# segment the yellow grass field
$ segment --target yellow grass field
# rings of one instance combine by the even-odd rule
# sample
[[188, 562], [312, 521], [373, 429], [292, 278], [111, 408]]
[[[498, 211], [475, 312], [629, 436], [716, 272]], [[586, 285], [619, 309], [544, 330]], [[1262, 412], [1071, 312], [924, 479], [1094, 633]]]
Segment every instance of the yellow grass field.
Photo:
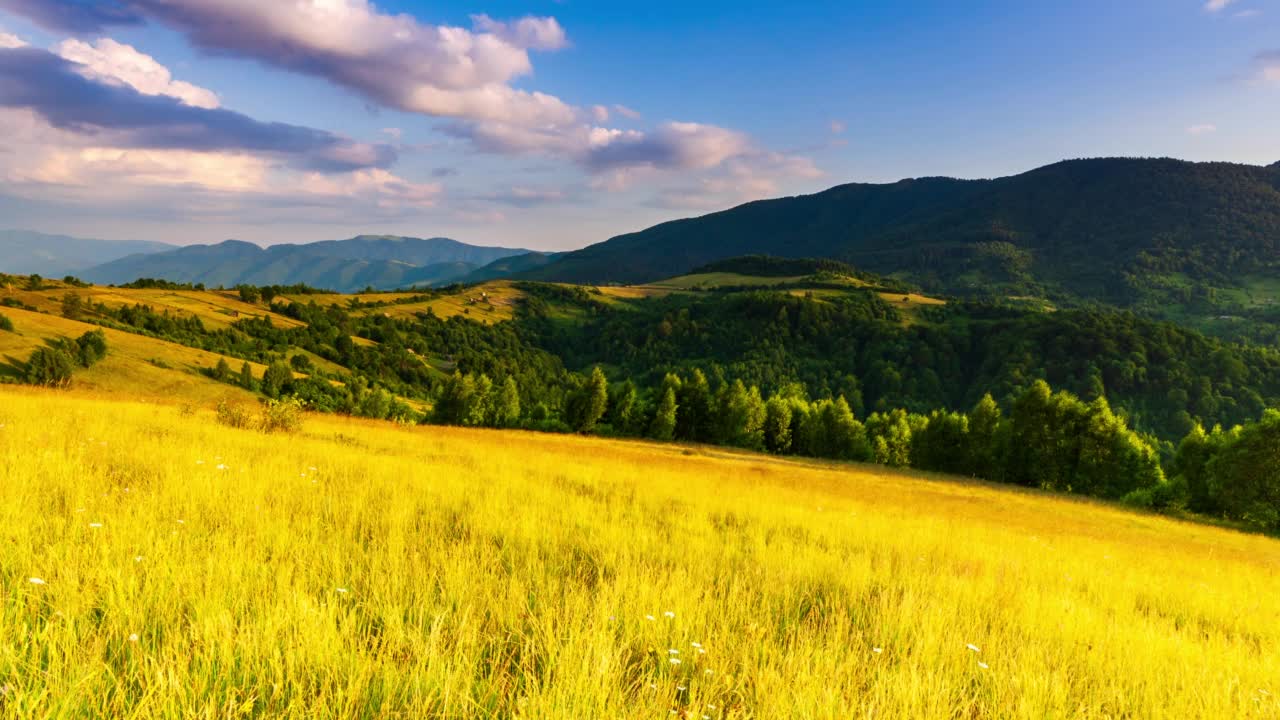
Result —
[[1280, 541], [1120, 510], [1106, 505], [868, 467], [802, 463], [696, 448], [505, 432], [398, 426], [333, 417], [308, 417], [301, 435], [274, 436], [217, 425], [210, 413], [15, 387], [0, 391], [0, 716], [15, 718], [109, 717], [692, 718], [1280, 718]]

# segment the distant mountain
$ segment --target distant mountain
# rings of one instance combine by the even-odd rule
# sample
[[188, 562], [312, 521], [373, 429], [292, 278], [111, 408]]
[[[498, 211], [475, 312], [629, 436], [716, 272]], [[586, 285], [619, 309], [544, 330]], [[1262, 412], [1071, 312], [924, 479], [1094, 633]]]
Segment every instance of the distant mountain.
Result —
[[161, 243], [141, 241], [115, 241], [88, 239], [18, 230], [0, 230], [0, 271], [12, 274], [35, 274], [59, 278], [71, 274], [77, 274], [91, 267], [131, 255], [149, 254], [174, 249], [174, 246]]
[[462, 277], [457, 281], [465, 283], [477, 283], [506, 277], [544, 267], [563, 255], [563, 253], [552, 253], [531, 252], [504, 258], [477, 269]]
[[123, 258], [84, 271], [83, 278], [101, 284], [121, 284], [145, 277], [229, 287], [240, 284], [265, 285], [286, 285], [299, 283], [346, 292], [371, 287], [382, 289], [449, 283], [501, 258], [525, 254], [526, 250], [469, 245], [445, 238], [424, 239], [388, 236], [360, 236], [349, 240], [277, 245], [265, 248], [249, 243], [230, 240], [214, 245], [188, 246], [164, 253]]
[[1216, 288], [1240, 287], [1252, 275], [1280, 278], [1280, 164], [1266, 167], [1222, 163], [1194, 163], [1164, 159], [1101, 159], [1064, 162], [997, 180], [913, 179], [885, 185], [849, 184], [813, 195], [756, 202], [704, 217], [670, 222], [566, 254], [547, 266], [519, 273], [524, 278], [593, 283], [640, 283], [678, 275], [716, 260], [750, 254], [837, 259], [877, 273], [897, 275], [935, 292], [971, 295], [1033, 295], [1102, 301], [1133, 307], [1187, 306]]

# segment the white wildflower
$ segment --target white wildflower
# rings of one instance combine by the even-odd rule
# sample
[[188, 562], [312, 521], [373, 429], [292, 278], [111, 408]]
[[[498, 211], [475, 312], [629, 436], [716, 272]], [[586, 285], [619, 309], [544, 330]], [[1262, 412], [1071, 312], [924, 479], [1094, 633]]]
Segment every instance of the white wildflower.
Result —
[[89, 527], [92, 528], [102, 528], [104, 524], [100, 523], [89, 523]]
[[967, 644], [966, 647], [973, 652], [977, 653], [981, 652], [980, 648], [973, 644]]
[[681, 664], [681, 660], [678, 658], [672, 657], [669, 661], [672, 665], [677, 665]]
[[133, 643], [137, 643], [139, 640], [139, 636], [135, 633], [134, 633], [129, 636], [128, 641]]
[[984, 662], [978, 662], [978, 666], [984, 670], [989, 669], [989, 665]]
[[347, 594], [349, 591], [349, 589], [344, 587], [338, 587], [335, 591], [341, 594]]
[[664, 617], [668, 618], [669, 619], [674, 619], [676, 615], [675, 612], [671, 611], [667, 611], [663, 613]]
[[44, 579], [37, 577], [32, 577], [28, 579], [30, 583], [36, 585], [44, 585], [47, 583]]
[[883, 652], [883, 648], [879, 647], [873, 647], [873, 652], [877, 654], [882, 654]]
[[654, 621], [657, 619], [652, 615], [647, 615], [646, 614], [645, 619], [649, 621]]

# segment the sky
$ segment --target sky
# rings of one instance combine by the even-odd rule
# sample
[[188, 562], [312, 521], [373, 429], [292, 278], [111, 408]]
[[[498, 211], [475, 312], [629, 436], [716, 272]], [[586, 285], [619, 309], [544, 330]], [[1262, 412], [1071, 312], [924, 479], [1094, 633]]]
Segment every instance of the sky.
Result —
[[85, 236], [192, 244], [235, 238], [263, 244], [338, 239], [364, 233], [443, 236], [477, 244], [552, 250], [576, 248], [671, 219], [699, 215], [761, 198], [809, 193], [847, 182], [886, 182], [920, 176], [999, 177], [1069, 158], [1138, 155], [1267, 165], [1280, 159], [1280, 0], [1141, 0], [868, 2], [499, 0], [478, 3], [347, 0], [0, 0], [0, 226]]

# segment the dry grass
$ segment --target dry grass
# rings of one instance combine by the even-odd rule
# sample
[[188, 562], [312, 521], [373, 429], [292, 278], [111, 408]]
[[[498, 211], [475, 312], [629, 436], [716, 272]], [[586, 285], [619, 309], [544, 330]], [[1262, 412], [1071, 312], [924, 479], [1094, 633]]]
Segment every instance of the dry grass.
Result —
[[286, 439], [221, 427], [207, 410], [193, 415], [153, 406], [13, 388], [0, 391], [0, 714], [9, 717], [336, 717], [653, 718], [677, 715], [695, 718], [1266, 718], [1280, 715], [1280, 542], [1123, 511], [1108, 506], [870, 468], [798, 463], [724, 452], [570, 437], [396, 426], [331, 417], [308, 417], [303, 433]]
[[[88, 370], [80, 370], [74, 375], [73, 386], [87, 394], [132, 399], [142, 398], [172, 402], [179, 401], [209, 403], [226, 396], [251, 398], [247, 392], [199, 374], [200, 368], [213, 368], [223, 356], [161, 340], [105, 328], [109, 351], [105, 359]], [[45, 340], [60, 337], [75, 337], [99, 327], [51, 315], [4, 307], [4, 313], [14, 322], [16, 333], [0, 332], [0, 375], [14, 379], [33, 350], [44, 345]], [[233, 371], [238, 372], [244, 361], [227, 357]], [[260, 377], [266, 367], [250, 362], [255, 375]]]

